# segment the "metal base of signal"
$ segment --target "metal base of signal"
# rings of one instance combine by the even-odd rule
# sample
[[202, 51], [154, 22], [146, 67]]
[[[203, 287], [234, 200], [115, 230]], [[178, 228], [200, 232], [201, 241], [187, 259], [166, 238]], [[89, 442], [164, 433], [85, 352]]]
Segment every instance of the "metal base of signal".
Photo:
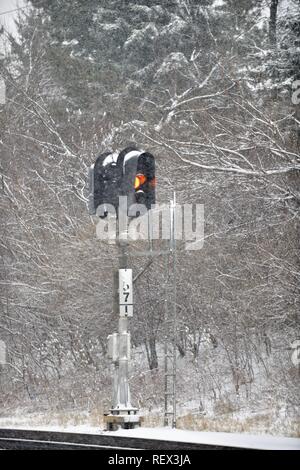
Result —
[[136, 408], [132, 408], [122, 409], [112, 408], [109, 414], [104, 415], [104, 420], [106, 427], [106, 431], [114, 431], [120, 428], [125, 429], [132, 429], [141, 426], [144, 420], [143, 416], [139, 415], [138, 412], [139, 410]]

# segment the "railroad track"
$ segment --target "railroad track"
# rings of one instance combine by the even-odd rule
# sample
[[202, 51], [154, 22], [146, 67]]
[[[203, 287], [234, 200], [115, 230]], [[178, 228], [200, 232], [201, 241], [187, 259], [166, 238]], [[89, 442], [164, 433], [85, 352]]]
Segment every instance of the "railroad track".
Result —
[[102, 450], [119, 451], [154, 450], [165, 450], [169, 451], [178, 450], [216, 450], [235, 449], [235, 447], [193, 443], [181, 442], [153, 439], [117, 436], [109, 434], [85, 434], [62, 432], [13, 429], [0, 429], [0, 449], [7, 449], [24, 450], [28, 449], [39, 450]]

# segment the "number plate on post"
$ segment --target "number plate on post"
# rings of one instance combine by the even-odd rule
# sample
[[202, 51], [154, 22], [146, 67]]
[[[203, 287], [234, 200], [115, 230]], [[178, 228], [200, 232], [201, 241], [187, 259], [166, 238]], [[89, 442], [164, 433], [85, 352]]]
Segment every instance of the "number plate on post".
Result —
[[123, 317], [133, 317], [133, 299], [132, 276], [132, 269], [119, 269], [119, 294], [120, 316]]

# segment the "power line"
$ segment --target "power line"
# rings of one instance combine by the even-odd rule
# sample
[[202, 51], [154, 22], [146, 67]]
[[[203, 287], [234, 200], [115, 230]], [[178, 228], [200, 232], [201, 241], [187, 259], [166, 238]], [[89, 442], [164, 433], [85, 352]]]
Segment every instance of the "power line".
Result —
[[11, 13], [21, 10], [25, 9], [29, 7], [29, 4], [28, 6], [16, 8], [16, 9], [9, 10], [4, 12], [0, 13], [0, 16]]
[[21, 7], [10, 10], [0, 13], [0, 17], [1, 16], [11, 13], [26, 9], [31, 7], [34, 8], [38, 8], [44, 5], [45, 3], [46, 2], [42, 2], [36, 6], [28, 5]]

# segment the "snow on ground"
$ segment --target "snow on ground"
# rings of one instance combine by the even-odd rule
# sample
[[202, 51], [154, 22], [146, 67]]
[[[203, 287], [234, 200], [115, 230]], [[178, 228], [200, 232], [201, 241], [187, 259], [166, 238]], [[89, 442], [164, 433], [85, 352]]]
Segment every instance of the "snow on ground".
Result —
[[211, 444], [229, 446], [244, 447], [256, 449], [281, 450], [300, 450], [300, 439], [294, 438], [287, 438], [264, 435], [257, 435], [216, 432], [198, 432], [167, 428], [136, 428], [138, 429], [126, 430], [120, 430], [113, 433], [107, 433], [121, 436], [174, 441], [194, 443]]
[[31, 425], [21, 424], [21, 422], [17, 424], [3, 424], [0, 420], [0, 429], [15, 429], [31, 431], [37, 431], [60, 432], [70, 433], [102, 435], [104, 432], [99, 426], [85, 425], [68, 425], [64, 426], [56, 425]]
[[236, 433], [214, 432], [201, 432], [167, 428], [144, 428], [144, 427], [128, 430], [121, 429], [114, 432], [103, 431], [99, 426], [85, 425], [68, 425], [64, 426], [51, 424], [52, 425], [26, 425], [26, 420], [20, 419], [17, 423], [15, 420], [10, 422], [8, 419], [0, 419], [0, 428], [8, 428], [45, 431], [78, 433], [87, 434], [100, 434], [151, 439], [207, 444], [238, 447], [243, 448], [273, 450], [300, 450], [300, 439], [294, 438], [276, 437], [268, 435], [256, 435]]

